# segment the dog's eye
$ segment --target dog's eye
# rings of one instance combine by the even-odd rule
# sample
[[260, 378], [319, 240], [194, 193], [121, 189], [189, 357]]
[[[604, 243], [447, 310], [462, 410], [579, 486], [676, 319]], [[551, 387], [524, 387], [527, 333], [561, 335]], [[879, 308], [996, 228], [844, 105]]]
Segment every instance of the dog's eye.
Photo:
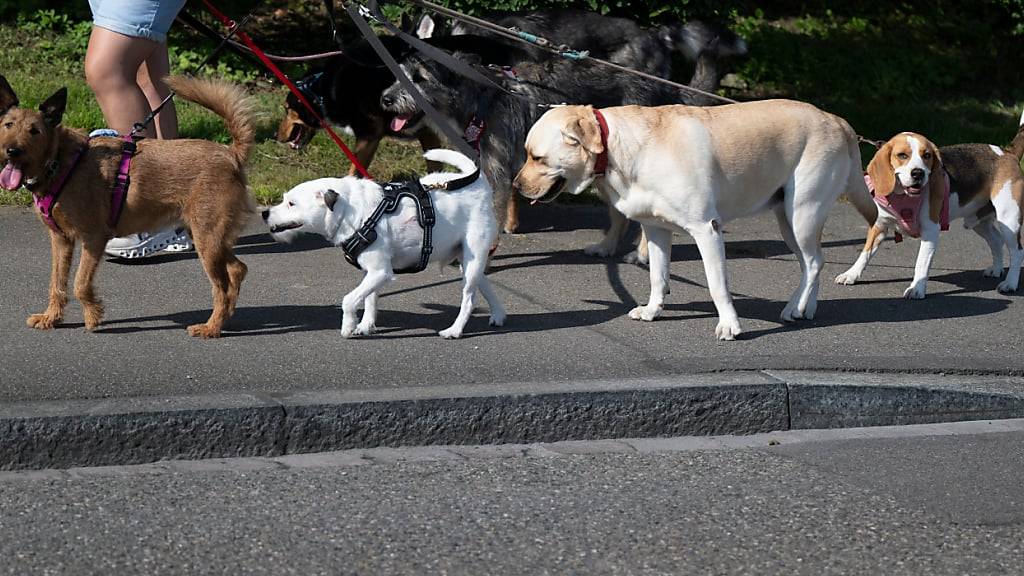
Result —
[[9, 122], [4, 123], [4, 127], [9, 129], [13, 127], [14, 125], [13, 121], [9, 121]]
[[32, 135], [38, 135], [41, 131], [34, 125], [30, 127], [29, 132]]
[[296, 205], [293, 202], [289, 201], [288, 203], [287, 201], [287, 206], [289, 207], [293, 207]]
[[544, 158], [543, 156], [532, 155], [531, 157], [532, 161], [539, 163], [542, 163]]
[[924, 159], [929, 160], [932, 158], [932, 154], [930, 152], [926, 152], [923, 156]]
[[897, 154], [897, 158], [902, 160], [906, 160], [910, 157], [909, 156], [906, 152], [901, 152]]

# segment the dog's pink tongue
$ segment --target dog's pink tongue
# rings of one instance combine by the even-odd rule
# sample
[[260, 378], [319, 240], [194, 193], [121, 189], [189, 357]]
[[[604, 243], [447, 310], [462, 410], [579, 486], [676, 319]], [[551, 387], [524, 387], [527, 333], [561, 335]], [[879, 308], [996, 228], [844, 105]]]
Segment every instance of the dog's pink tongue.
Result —
[[390, 125], [390, 129], [394, 132], [398, 132], [402, 130], [407, 123], [411, 116], [397, 116], [392, 119]]
[[0, 186], [7, 190], [15, 190], [21, 185], [22, 177], [23, 177], [21, 169], [8, 162], [0, 173]]

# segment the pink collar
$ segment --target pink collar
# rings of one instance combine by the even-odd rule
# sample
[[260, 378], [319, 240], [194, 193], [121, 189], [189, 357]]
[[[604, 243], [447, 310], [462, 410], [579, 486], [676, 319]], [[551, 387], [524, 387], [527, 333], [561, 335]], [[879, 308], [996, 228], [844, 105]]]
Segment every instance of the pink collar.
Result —
[[599, 109], [595, 108], [594, 113], [599, 125], [601, 141], [603, 150], [597, 157], [595, 161], [594, 171], [594, 175], [604, 175], [607, 169], [608, 163], [608, 152], [607, 147], [609, 130], [603, 114]]
[[[920, 237], [920, 212], [926, 192], [913, 196], [904, 194], [876, 195], [870, 175], [865, 174], [864, 179], [877, 205], [896, 218], [900, 231], [914, 238]], [[940, 229], [945, 232], [949, 227], [949, 207], [950, 181], [948, 173], [943, 170], [945, 185], [942, 208], [940, 214]], [[897, 231], [895, 242], [902, 242], [902, 235]]]
[[69, 166], [52, 183], [46, 194], [42, 195], [32, 193], [34, 205], [47, 225], [55, 232], [60, 235], [65, 235], [53, 217], [53, 210], [62, 191], [68, 179], [77, 166], [88, 147], [89, 139], [87, 138], [86, 143], [81, 146], [76, 152]]

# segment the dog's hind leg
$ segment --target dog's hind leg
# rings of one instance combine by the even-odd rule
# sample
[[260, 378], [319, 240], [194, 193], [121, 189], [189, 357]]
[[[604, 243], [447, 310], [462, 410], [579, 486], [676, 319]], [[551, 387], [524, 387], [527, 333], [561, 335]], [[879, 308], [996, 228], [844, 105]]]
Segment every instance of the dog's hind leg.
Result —
[[[464, 281], [461, 305], [459, 313], [452, 325], [448, 328], [439, 332], [440, 337], [447, 339], [455, 339], [460, 338], [472, 312], [475, 294], [478, 288], [482, 289], [482, 280], [487, 281], [484, 275], [487, 262], [487, 255], [486, 250], [474, 250], [468, 245], [463, 248], [463, 277]], [[489, 284], [488, 288], [492, 296], [495, 296]], [[485, 292], [485, 297], [490, 305], [491, 301]]]
[[488, 304], [490, 311], [489, 325], [493, 326], [503, 326], [507, 316], [506, 312], [491, 284], [486, 275], [482, 275], [480, 279], [480, 290]]
[[1024, 249], [1021, 244], [1020, 237], [1022, 218], [1024, 214], [1021, 204], [1024, 193], [1024, 184], [1007, 182], [993, 199], [993, 203], [996, 209], [996, 221], [995, 226], [1001, 235], [1009, 253], [1009, 264], [1006, 277], [997, 287], [998, 291], [1005, 294], [1014, 292], [1018, 289], [1022, 262], [1024, 262]]
[[101, 301], [95, 293], [94, 282], [95, 273], [103, 257], [106, 240], [105, 236], [96, 235], [82, 238], [83, 248], [75, 279], [75, 295], [83, 307], [84, 322], [86, 330], [92, 331], [100, 324], [104, 313], [104, 309]]
[[40, 329], [51, 329], [63, 319], [63, 312], [68, 302], [67, 287], [73, 256], [74, 241], [61, 234], [50, 230], [52, 264], [48, 304], [46, 310], [42, 313], [30, 315], [26, 322], [29, 327]]
[[227, 264], [227, 269], [229, 280], [229, 285], [227, 294], [228, 300], [228, 318], [233, 316], [239, 295], [241, 283], [243, 282], [247, 274], [247, 266], [233, 254], [229, 254], [230, 258]]
[[221, 331], [228, 318], [233, 307], [229, 295], [231, 288], [231, 276], [229, 272], [228, 263], [233, 257], [229, 248], [225, 248], [222, 243], [212, 241], [206, 234], [196, 234], [193, 239], [202, 264], [211, 284], [213, 307], [211, 315], [206, 323], [190, 325], [187, 329], [190, 336], [202, 338], [220, 338]]
[[992, 265], [983, 271], [983, 276], [988, 277], [997, 278], [1001, 277], [1003, 270], [1003, 240], [1001, 235], [994, 225], [992, 218], [987, 217], [982, 219], [973, 227], [973, 231], [983, 238], [989, 246], [992, 257]]

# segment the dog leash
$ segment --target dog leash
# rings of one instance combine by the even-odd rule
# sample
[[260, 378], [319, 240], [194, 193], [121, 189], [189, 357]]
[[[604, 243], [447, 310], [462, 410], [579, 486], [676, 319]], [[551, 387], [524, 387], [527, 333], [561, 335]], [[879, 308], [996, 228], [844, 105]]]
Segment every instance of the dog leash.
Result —
[[244, 31], [238, 30], [238, 24], [232, 20], [207, 0], [202, 0], [205, 7], [216, 18], [230, 31], [234, 31], [239, 39], [243, 42], [262, 63], [268, 69], [284, 84], [319, 122], [334, 142], [342, 151], [357, 170], [364, 178], [372, 179], [369, 173], [351, 150], [317, 111], [290, 79], [267, 56]]

